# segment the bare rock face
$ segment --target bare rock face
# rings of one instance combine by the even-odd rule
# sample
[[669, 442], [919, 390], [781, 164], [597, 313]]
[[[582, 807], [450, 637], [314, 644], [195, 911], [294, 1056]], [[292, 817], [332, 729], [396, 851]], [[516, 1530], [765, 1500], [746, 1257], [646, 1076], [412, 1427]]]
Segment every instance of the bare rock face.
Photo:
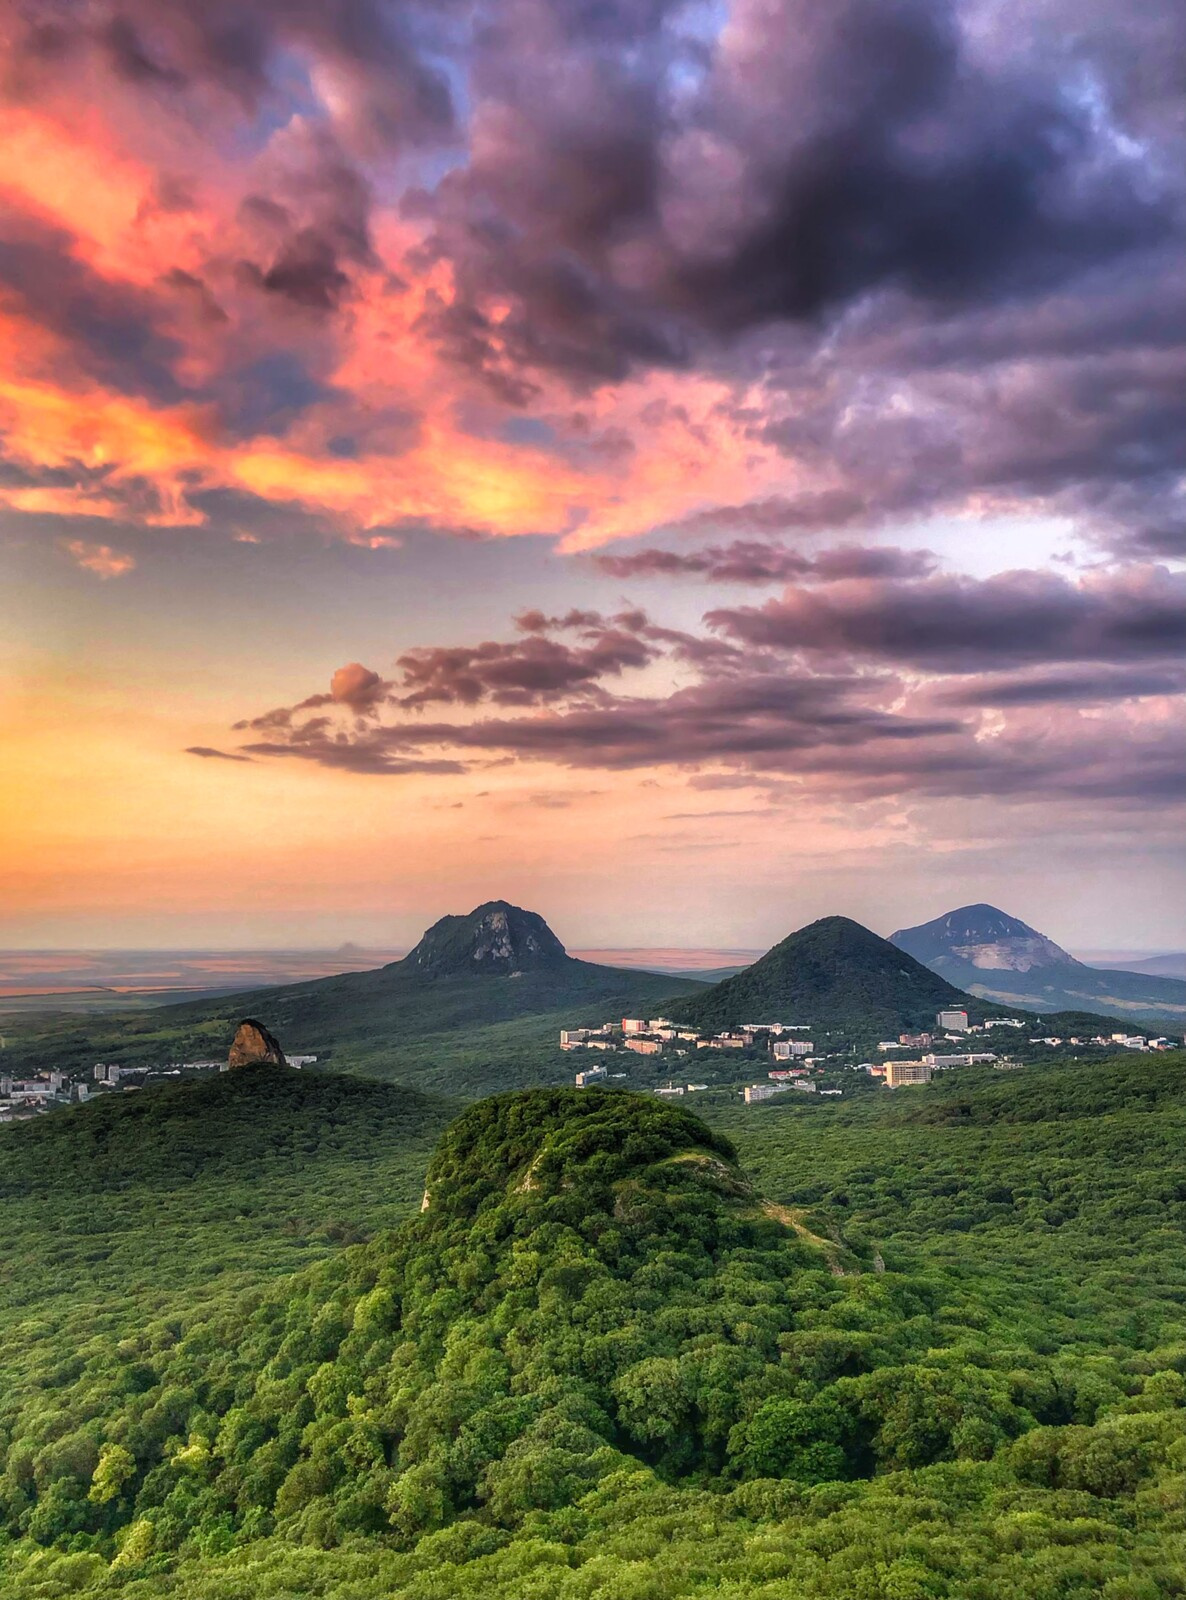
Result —
[[541, 916], [503, 901], [487, 902], [466, 916], [445, 916], [430, 928], [401, 964], [426, 976], [441, 978], [477, 975], [518, 976], [527, 971], [570, 967], [571, 962], [566, 950]]
[[252, 1019], [244, 1019], [237, 1028], [228, 1056], [228, 1068], [235, 1069], [264, 1064], [286, 1065], [286, 1059], [278, 1041], [264, 1025]]

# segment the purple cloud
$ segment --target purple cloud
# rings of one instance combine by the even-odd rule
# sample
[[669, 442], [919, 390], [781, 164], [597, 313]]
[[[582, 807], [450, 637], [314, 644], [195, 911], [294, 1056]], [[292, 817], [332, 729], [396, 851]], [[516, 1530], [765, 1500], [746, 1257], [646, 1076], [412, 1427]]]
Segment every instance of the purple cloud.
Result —
[[1076, 582], [1051, 572], [1014, 571], [983, 580], [943, 575], [917, 581], [837, 584], [826, 589], [789, 588], [782, 598], [758, 607], [718, 608], [706, 614], [706, 622], [738, 645], [781, 652], [842, 652], [845, 656], [926, 671], [964, 673], [1042, 662], [1126, 662], [1173, 656], [1186, 645], [1186, 576], [1160, 568], [1143, 568], [1116, 574], [1089, 574]]
[[736, 540], [725, 546], [713, 546], [697, 551], [683, 552], [653, 548], [626, 555], [603, 554], [593, 558], [599, 570], [615, 578], [693, 576], [716, 582], [765, 584], [793, 579], [821, 582], [868, 578], [910, 578], [924, 576], [932, 572], [937, 561], [931, 552], [890, 547], [837, 546], [812, 557], [790, 547], [757, 540]]

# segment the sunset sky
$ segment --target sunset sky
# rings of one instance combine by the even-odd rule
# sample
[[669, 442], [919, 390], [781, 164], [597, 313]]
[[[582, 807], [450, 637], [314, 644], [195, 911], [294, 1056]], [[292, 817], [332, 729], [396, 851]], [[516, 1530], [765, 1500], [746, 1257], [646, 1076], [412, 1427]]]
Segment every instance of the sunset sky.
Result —
[[732, 0], [430, 0], [0, 0], [0, 946], [402, 945], [437, 916], [501, 896], [540, 910], [569, 945], [762, 946], [818, 915], [842, 911], [885, 933], [971, 900], [991, 900], [1071, 947], [1181, 948], [1185, 940], [1183, 446], [1186, 436], [1183, 7], [1168, 0]]

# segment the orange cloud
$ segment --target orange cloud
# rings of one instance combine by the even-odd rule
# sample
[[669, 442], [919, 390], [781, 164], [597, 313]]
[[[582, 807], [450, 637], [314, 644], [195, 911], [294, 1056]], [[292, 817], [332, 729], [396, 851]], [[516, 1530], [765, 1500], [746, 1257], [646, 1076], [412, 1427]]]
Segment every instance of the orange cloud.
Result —
[[[121, 146], [129, 135], [93, 104], [84, 109], [10, 107], [0, 114], [0, 134], [9, 156], [0, 196], [67, 233], [74, 255], [105, 284], [148, 293], [158, 331], [173, 341], [172, 381], [192, 402], [115, 391], [79, 367], [67, 335], [49, 330], [14, 302], [0, 308], [0, 429], [7, 455], [28, 472], [78, 470], [78, 487], [36, 486], [5, 494], [11, 510], [192, 526], [206, 520], [192, 499], [196, 491], [224, 488], [319, 513], [354, 541], [387, 547], [397, 536], [372, 531], [414, 520], [501, 536], [529, 533], [561, 536], [575, 549], [630, 535], [712, 504], [788, 483], [786, 461], [756, 448], [733, 418], [728, 385], [689, 374], [651, 374], [603, 389], [578, 408], [558, 379], [542, 380], [527, 412], [554, 443], [540, 443], [512, 425], [526, 414], [494, 400], [478, 378], [448, 361], [425, 328], [426, 306], [450, 303], [453, 291], [447, 264], [408, 266], [418, 232], [391, 207], [377, 210], [372, 226], [377, 266], [352, 272], [348, 304], [330, 332], [297, 309], [276, 329], [265, 325], [276, 309], [234, 264], [250, 243], [234, 218], [254, 176], [272, 177], [299, 153], [301, 129], [283, 128], [255, 163], [233, 172], [213, 157], [196, 198], [174, 212], [155, 204], [160, 175], [148, 159]], [[328, 396], [282, 427], [232, 436], [219, 412], [218, 391], [235, 360], [272, 361], [277, 347], [287, 360], [308, 350]], [[410, 418], [409, 438], [396, 447], [373, 420], [394, 413]], [[359, 432], [359, 447], [347, 457], [328, 450], [332, 438]], [[601, 440], [618, 440], [620, 450], [601, 450]]]

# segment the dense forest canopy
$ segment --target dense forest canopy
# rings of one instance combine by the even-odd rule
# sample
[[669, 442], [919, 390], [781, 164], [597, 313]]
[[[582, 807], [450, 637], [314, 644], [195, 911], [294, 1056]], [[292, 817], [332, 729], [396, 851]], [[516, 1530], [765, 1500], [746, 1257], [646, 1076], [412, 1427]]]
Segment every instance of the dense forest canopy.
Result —
[[[555, 1089], [501, 1096], [471, 1106], [447, 1128], [428, 1164], [423, 1212], [292, 1274], [63, 1343], [33, 1332], [0, 1401], [0, 1548], [7, 1593], [235, 1596], [819, 1597], [819, 1600], [1186, 1595], [1186, 1193], [1182, 1057], [1105, 1068], [974, 1076], [854, 1106], [769, 1105], [743, 1114], [711, 1098], [708, 1123], [649, 1096]], [[222, 1151], [200, 1130], [203, 1098], [228, 1082], [145, 1096], [136, 1126], [163, 1193], [170, 1150], [188, 1151], [182, 1165], [197, 1190], [250, 1168], [250, 1097]], [[365, 1132], [386, 1105], [389, 1143], [424, 1138], [373, 1085], [324, 1090], [319, 1114], [377, 1172], [377, 1142]], [[115, 1157], [130, 1128], [117, 1111], [83, 1138], [66, 1178], [80, 1197], [119, 1196], [130, 1177]], [[3, 1139], [11, 1204], [38, 1184], [36, 1152], [88, 1125], [88, 1109]], [[295, 1074], [241, 1075], [263, 1127]], [[256, 1170], [270, 1171], [279, 1136], [266, 1134]], [[428, 1101], [403, 1108], [411, 1124], [441, 1110]]]

